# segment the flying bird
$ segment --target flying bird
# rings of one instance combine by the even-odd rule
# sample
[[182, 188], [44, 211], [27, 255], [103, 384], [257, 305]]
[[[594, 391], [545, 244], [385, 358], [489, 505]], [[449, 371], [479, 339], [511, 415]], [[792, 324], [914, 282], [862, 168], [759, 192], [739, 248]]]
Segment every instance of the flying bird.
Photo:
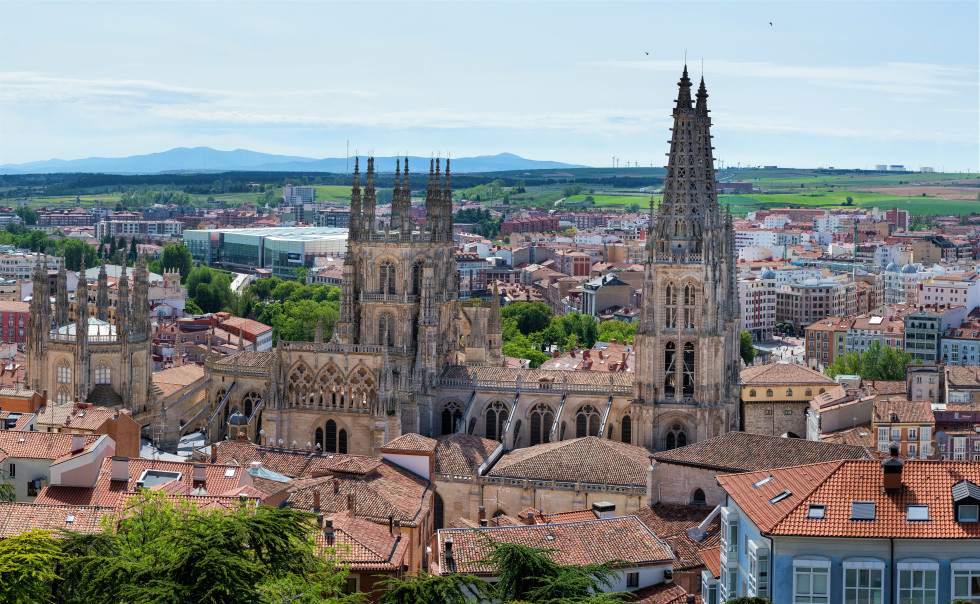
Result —
[[645, 52], [645, 56], [646, 54], [648, 57], [649, 53], [650, 52]]
[[770, 26], [773, 26], [773, 23], [771, 22], [769, 22]]

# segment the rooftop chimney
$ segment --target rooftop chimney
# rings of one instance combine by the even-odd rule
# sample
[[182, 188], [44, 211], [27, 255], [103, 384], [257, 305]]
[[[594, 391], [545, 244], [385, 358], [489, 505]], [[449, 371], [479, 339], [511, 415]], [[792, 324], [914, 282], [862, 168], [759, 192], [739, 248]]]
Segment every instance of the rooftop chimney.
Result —
[[335, 532], [333, 523], [333, 519], [324, 519], [323, 529], [325, 541], [328, 546], [332, 546], [334, 542]]
[[338, 494], [340, 490], [340, 483], [338, 479], [334, 479], [332, 480], [333, 492], [334, 494]]
[[206, 472], [207, 466], [203, 464], [194, 464], [192, 473], [193, 483], [206, 482]]
[[889, 450], [891, 456], [882, 461], [883, 473], [883, 485], [885, 492], [901, 492], [902, 488], [902, 474], [904, 463], [899, 457], [899, 447], [893, 444]]
[[81, 452], [85, 447], [85, 434], [72, 434], [71, 447], [71, 453], [73, 454]]
[[352, 518], [356, 512], [355, 502], [355, 498], [353, 493], [349, 493], [347, 497], [347, 507], [348, 513]]
[[615, 515], [616, 505], [609, 502], [594, 502], [592, 505], [592, 510], [598, 519], [606, 519], [613, 518]]
[[319, 490], [314, 490], [313, 495], [313, 511], [317, 513], [320, 509], [321, 505], [320, 494]]
[[110, 477], [111, 481], [124, 481], [128, 482], [129, 478], [129, 465], [130, 461], [128, 457], [113, 456], [111, 459], [111, 472]]
[[485, 526], [486, 518], [487, 518], [486, 511], [486, 506], [478, 506], [478, 519], [480, 526]]

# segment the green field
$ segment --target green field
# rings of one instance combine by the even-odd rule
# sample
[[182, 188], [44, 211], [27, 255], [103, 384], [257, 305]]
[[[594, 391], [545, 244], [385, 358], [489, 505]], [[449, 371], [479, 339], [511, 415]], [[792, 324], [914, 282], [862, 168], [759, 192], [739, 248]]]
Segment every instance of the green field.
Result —
[[315, 185], [317, 201], [341, 201], [350, 202], [351, 187], [343, 185]]
[[[651, 195], [637, 192], [637, 194], [631, 195], [606, 195], [598, 194], [592, 195], [594, 203], [593, 205], [583, 207], [604, 207], [607, 209], [624, 209], [635, 202], [640, 205], [641, 210], [649, 210], [649, 206]], [[573, 203], [585, 201], [587, 195], [581, 194], [567, 198], [564, 203]], [[658, 201], [662, 197], [658, 196], [654, 196]], [[567, 206], [573, 208], [577, 206]]]
[[731, 195], [720, 195], [721, 202], [731, 204], [733, 214], [744, 215], [753, 210], [784, 207], [808, 207], [821, 208], [842, 207], [848, 197], [852, 198], [854, 207], [869, 209], [873, 207], [884, 209], [895, 207], [907, 210], [912, 214], [940, 215], [949, 214], [969, 214], [973, 212], [980, 212], [980, 203], [968, 201], [953, 201], [925, 196], [900, 196], [859, 191], [835, 190], [806, 194], [794, 193]]

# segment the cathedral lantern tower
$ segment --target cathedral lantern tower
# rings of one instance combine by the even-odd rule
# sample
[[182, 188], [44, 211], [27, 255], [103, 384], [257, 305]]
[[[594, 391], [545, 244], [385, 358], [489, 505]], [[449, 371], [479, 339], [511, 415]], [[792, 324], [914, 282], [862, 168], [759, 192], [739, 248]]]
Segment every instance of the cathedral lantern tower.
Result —
[[635, 431], [634, 443], [657, 449], [669, 449], [716, 436], [735, 428], [739, 377], [738, 302], [735, 277], [735, 245], [730, 213], [721, 208], [716, 193], [706, 89], [702, 80], [694, 100], [691, 93], [692, 84], [685, 65], [677, 97], [661, 205], [656, 216], [651, 213], [651, 226], [647, 237], [642, 311], [635, 341], [636, 361], [632, 417], [640, 429]]

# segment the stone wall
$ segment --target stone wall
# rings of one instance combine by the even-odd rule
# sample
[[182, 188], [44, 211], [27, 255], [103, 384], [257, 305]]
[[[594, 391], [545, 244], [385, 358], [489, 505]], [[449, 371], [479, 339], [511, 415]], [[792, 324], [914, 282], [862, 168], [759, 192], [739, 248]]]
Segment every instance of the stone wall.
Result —
[[746, 432], [757, 434], [780, 436], [789, 433], [801, 438], [806, 438], [806, 411], [809, 407], [809, 402], [791, 401], [775, 401], [762, 403], [747, 403], [743, 404], [744, 427]]

